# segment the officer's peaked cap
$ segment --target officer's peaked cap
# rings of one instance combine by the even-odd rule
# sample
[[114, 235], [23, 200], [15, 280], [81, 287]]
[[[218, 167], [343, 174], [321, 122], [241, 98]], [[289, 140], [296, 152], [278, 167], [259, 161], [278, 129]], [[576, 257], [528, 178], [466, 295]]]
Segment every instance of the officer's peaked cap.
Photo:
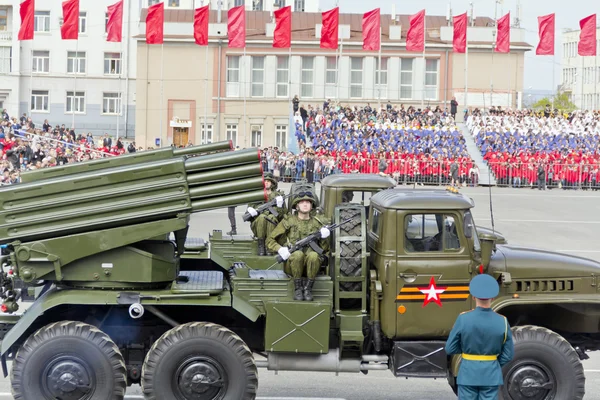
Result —
[[470, 292], [473, 297], [480, 299], [491, 299], [496, 297], [499, 293], [499, 286], [496, 280], [492, 276], [485, 274], [481, 274], [472, 279], [470, 285]]

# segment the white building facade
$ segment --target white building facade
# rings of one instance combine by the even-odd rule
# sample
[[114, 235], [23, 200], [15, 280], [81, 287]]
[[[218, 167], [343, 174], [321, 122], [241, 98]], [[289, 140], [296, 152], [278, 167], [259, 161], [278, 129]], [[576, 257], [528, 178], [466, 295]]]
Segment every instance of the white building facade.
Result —
[[594, 109], [596, 110], [600, 108], [600, 28], [597, 31], [597, 42], [596, 57], [590, 56], [583, 57], [578, 55], [578, 46], [580, 31], [570, 31], [563, 34], [562, 39], [562, 65], [561, 85], [560, 90], [569, 94], [572, 102], [580, 109]]

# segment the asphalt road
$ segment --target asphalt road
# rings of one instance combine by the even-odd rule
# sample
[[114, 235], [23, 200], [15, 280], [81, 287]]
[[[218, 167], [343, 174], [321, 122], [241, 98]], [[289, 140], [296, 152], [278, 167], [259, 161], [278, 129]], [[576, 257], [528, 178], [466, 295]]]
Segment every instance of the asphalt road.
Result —
[[[600, 232], [600, 192], [565, 191], [561, 190], [542, 191], [526, 189], [515, 189], [493, 188], [492, 201], [495, 229], [504, 234], [509, 243], [563, 252], [586, 257], [600, 261], [600, 248], [597, 243]], [[320, 399], [337, 400], [374, 400], [423, 399], [452, 400], [456, 399], [445, 380], [411, 379], [396, 379], [388, 371], [370, 371], [367, 377], [361, 374], [308, 373], [292, 372], [273, 373], [262, 369], [259, 374], [259, 399], [282, 400]], [[192, 219], [190, 234], [197, 237], [208, 237], [208, 230], [216, 229], [229, 230], [227, 209], [197, 214]], [[465, 188], [460, 190], [474, 199], [476, 206], [473, 213], [477, 225], [491, 227], [489, 192], [487, 188]], [[590, 353], [590, 359], [583, 362], [586, 373], [586, 400], [600, 400], [600, 353]], [[245, 208], [237, 207], [238, 234], [250, 234], [249, 226], [240, 219]], [[11, 399], [8, 379], [0, 378], [0, 400]], [[128, 389], [128, 399], [143, 399], [138, 386]]]

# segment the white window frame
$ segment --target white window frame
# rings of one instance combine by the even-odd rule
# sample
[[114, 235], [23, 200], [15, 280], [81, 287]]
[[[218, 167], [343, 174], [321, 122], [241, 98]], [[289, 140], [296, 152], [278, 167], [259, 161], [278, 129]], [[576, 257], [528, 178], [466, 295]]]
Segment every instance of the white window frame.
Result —
[[108, 24], [108, 18], [109, 20], [108, 12], [105, 12], [105, 31], [104, 29], [105, 36], [108, 32], [107, 30]]
[[305, 0], [294, 0], [294, 7], [293, 11], [296, 12], [296, 11], [300, 12], [304, 12], [306, 4], [305, 5]]
[[87, 32], [87, 12], [85, 11], [80, 11], [79, 16], [79, 25], [78, 29], [79, 34], [86, 34]]
[[260, 148], [262, 147], [263, 125], [254, 124], [252, 125], [251, 126], [251, 147], [256, 147]]
[[[363, 98], [363, 79], [364, 61], [364, 57], [350, 57], [350, 98]], [[357, 64], [354, 62], [360, 63], [360, 69], [357, 69]]]
[[34, 31], [38, 33], [45, 32], [50, 32], [50, 11], [38, 10], [34, 12]]
[[[381, 62], [383, 69], [381, 69], [381, 73], [380, 75], [379, 57], [375, 57], [375, 70], [374, 85], [375, 91], [374, 95], [379, 98], [386, 99], [388, 98], [388, 75], [389, 57], [382, 57]], [[381, 86], [379, 83], [379, 79], [381, 76]]]
[[12, 47], [10, 46], [1, 46], [0, 49], [0, 74], [8, 74], [11, 72], [12, 68]]
[[228, 55], [226, 58], [226, 97], [240, 97], [241, 93], [240, 92], [241, 87], [240, 82], [241, 62], [242, 57], [238, 55]]
[[[400, 65], [399, 92], [399, 100], [412, 100], [414, 96], [413, 89], [414, 72], [415, 58], [399, 58]], [[403, 89], [406, 91], [410, 91], [410, 96], [403, 96]], [[410, 81], [410, 84], [406, 83], [403, 83], [403, 73], [406, 78], [406, 81]], [[410, 69], [408, 69], [409, 59], [410, 61]], [[407, 61], [404, 64], [403, 61]]]
[[[67, 91], [66, 93], [65, 110], [65, 114], [85, 114], [86, 110], [85, 91]], [[72, 109], [69, 112], [69, 107]]]
[[[201, 144], [205, 144], [212, 143], [213, 141], [213, 124], [211, 123], [206, 123], [205, 125], [203, 121], [201, 124], [200, 122], [201, 138]], [[206, 128], [206, 133], [205, 130], [205, 126]]]
[[325, 60], [325, 98], [332, 98], [337, 97], [337, 82], [338, 60], [336, 56], [327, 56]]
[[[264, 97], [265, 93], [265, 68], [266, 56], [252, 56], [251, 59], [251, 97]], [[260, 65], [262, 61], [262, 69]]]
[[[74, 52], [76, 51], [67, 51], [67, 74], [73, 74], [84, 75], [86, 72], [86, 52], [84, 51]], [[73, 71], [69, 73], [69, 67], [72, 62]]]
[[276, 97], [281, 98], [288, 98], [289, 91], [290, 71], [290, 56], [277, 56], [276, 62], [277, 62], [276, 69], [277, 67], [276, 78]]
[[[104, 71], [104, 75], [113, 76], [117, 76], [121, 75], [122, 61], [122, 54], [118, 52], [104, 52], [104, 66], [103, 64]], [[114, 57], [118, 54], [118, 58]], [[113, 65], [115, 71], [113, 73]], [[108, 65], [108, 70], [106, 69]]]
[[49, 72], [50, 55], [50, 51], [44, 50], [34, 50], [32, 57], [32, 72], [36, 74], [48, 74]]
[[235, 149], [237, 145], [238, 139], [238, 124], [226, 124], [226, 140], [231, 140], [233, 148]]
[[287, 140], [289, 125], [279, 124], [275, 126], [275, 146], [279, 148], [279, 150], [286, 149], [287, 149]]
[[103, 92], [103, 97], [101, 115], [122, 115], [121, 101], [122, 101], [121, 92]]
[[[31, 94], [30, 103], [31, 112], [45, 113], [49, 113], [49, 90], [32, 90]], [[37, 108], [37, 105], [41, 105], [41, 108]]]
[[310, 98], [314, 97], [314, 79], [315, 57], [313, 56], [301, 56], [301, 98]]
[[148, 7], [159, 3], [164, 0], [148, 0]]
[[169, 1], [165, 3], [166, 6], [174, 8], [179, 8], [180, 6], [180, 0], [167, 0]]
[[264, 9], [263, 0], [250, 0], [251, 2], [252, 7], [252, 11], [263, 11]]
[[4, 6], [0, 8], [0, 31], [4, 32], [8, 30], [8, 7]]
[[[424, 100], [437, 100], [438, 98], [439, 64], [439, 59], [432, 59], [430, 58], [425, 60], [425, 69], [424, 96]], [[433, 61], [435, 64], [435, 71], [429, 70], [427, 68], [427, 64], [431, 65]], [[427, 84], [428, 79], [435, 81], [435, 84]]]

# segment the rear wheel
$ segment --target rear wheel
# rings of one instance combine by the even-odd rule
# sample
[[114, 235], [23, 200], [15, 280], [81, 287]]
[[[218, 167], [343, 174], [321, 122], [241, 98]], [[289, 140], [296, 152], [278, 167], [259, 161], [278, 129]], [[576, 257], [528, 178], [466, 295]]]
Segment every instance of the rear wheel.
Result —
[[585, 377], [583, 367], [575, 350], [563, 337], [552, 331], [542, 327], [532, 326], [520, 326], [513, 329], [514, 352], [514, 359], [503, 367], [504, 385], [501, 389], [499, 399], [504, 400], [559, 400], [563, 399], [576, 400], [583, 399], [585, 392]]
[[147, 400], [161, 400], [165, 399], [180, 400], [255, 400], [258, 384], [257, 370], [251, 351], [240, 337], [228, 329], [212, 323], [195, 322], [178, 326], [170, 330], [155, 342], [145, 359], [142, 374], [142, 390]]
[[126, 387], [126, 367], [122, 356], [116, 344], [104, 333], [95, 327], [81, 322], [65, 321], [51, 324], [40, 329], [28, 338], [16, 355], [11, 373], [11, 381], [13, 398], [19, 400], [97, 400], [120, 400], [124, 398]]

